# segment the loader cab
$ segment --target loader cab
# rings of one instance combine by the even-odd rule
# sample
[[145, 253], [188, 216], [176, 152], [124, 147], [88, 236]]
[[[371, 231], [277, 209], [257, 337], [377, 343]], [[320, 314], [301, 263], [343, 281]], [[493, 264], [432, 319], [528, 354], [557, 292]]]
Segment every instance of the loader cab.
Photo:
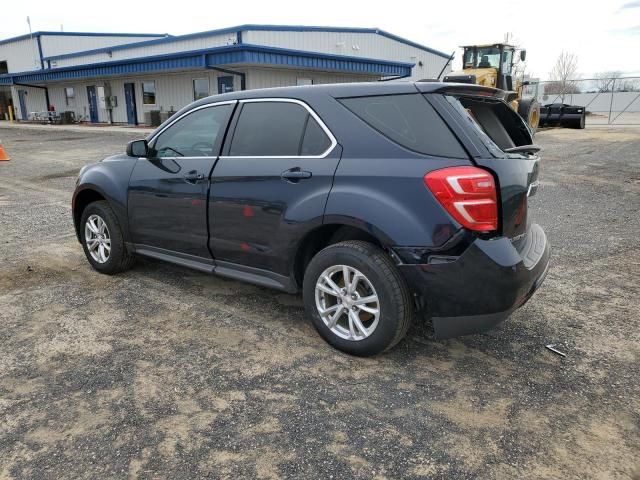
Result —
[[477, 77], [484, 77], [484, 85], [493, 87], [508, 91], [514, 91], [513, 67], [514, 61], [515, 47], [507, 44], [494, 44], [492, 45], [485, 45], [463, 46], [463, 72], [469, 71], [469, 74], [473, 74]]

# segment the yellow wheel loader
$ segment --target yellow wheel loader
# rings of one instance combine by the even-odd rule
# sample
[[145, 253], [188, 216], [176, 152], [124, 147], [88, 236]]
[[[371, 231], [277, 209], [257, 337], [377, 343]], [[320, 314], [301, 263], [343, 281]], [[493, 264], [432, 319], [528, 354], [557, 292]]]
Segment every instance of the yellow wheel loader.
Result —
[[537, 129], [540, 118], [540, 106], [535, 98], [522, 98], [522, 87], [528, 83], [514, 77], [514, 58], [517, 52], [522, 62], [526, 57], [526, 50], [519, 50], [511, 45], [499, 43], [497, 44], [485, 45], [463, 46], [464, 51], [463, 58], [463, 70], [450, 73], [443, 78], [443, 82], [452, 82], [476, 84], [500, 89], [505, 91], [505, 99], [524, 120], [534, 133]]

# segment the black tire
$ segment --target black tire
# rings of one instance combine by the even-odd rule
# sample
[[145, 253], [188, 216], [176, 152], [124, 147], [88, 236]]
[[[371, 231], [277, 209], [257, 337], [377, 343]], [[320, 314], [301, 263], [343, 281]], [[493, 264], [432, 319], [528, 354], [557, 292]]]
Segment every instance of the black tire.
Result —
[[[372, 356], [390, 349], [404, 337], [413, 319], [414, 309], [411, 295], [404, 279], [388, 255], [375, 245], [364, 241], [350, 240], [331, 245], [321, 251], [312, 258], [305, 272], [303, 286], [303, 297], [306, 311], [316, 329], [325, 340], [334, 347], [344, 352], [359, 356]], [[335, 265], [346, 265], [354, 268], [361, 272], [375, 289], [379, 300], [379, 319], [376, 327], [370, 335], [360, 340], [351, 340], [342, 338], [331, 330], [322, 319], [316, 305], [316, 283], [325, 270]]]
[[[130, 268], [134, 261], [134, 256], [129, 253], [126, 248], [123, 237], [122, 230], [115, 214], [112, 209], [106, 201], [97, 201], [89, 204], [84, 210], [81, 217], [80, 228], [80, 236], [82, 245], [86, 256], [89, 262], [96, 271], [106, 274], [115, 274], [126, 270]], [[85, 227], [87, 220], [93, 215], [98, 215], [106, 224], [111, 242], [111, 250], [105, 262], [101, 263], [92, 257], [89, 251], [85, 237]]]
[[540, 121], [540, 105], [535, 99], [531, 98], [532, 99], [521, 99], [518, 104], [518, 114], [522, 117], [533, 133], [537, 131]]

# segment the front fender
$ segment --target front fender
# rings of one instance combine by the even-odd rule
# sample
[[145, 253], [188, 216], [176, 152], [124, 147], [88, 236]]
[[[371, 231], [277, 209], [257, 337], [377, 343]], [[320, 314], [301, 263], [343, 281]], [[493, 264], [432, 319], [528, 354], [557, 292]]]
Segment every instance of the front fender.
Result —
[[129, 234], [127, 208], [128, 184], [136, 159], [129, 157], [112, 157], [107, 160], [90, 165], [81, 171], [72, 199], [72, 207], [74, 215], [74, 222], [77, 232], [79, 216], [76, 211], [82, 203], [82, 199], [89, 191], [97, 193], [107, 201], [113, 210], [122, 228], [125, 241], [129, 241]]

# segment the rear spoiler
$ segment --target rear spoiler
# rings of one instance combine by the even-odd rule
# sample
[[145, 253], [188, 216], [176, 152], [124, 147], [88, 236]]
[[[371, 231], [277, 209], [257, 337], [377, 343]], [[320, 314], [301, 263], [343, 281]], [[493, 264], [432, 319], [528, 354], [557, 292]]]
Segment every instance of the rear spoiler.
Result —
[[466, 83], [439, 83], [427, 81], [419, 81], [414, 83], [418, 90], [423, 93], [435, 93], [455, 95], [472, 96], [490, 97], [502, 100], [506, 100], [506, 96], [508, 92], [499, 89]]

